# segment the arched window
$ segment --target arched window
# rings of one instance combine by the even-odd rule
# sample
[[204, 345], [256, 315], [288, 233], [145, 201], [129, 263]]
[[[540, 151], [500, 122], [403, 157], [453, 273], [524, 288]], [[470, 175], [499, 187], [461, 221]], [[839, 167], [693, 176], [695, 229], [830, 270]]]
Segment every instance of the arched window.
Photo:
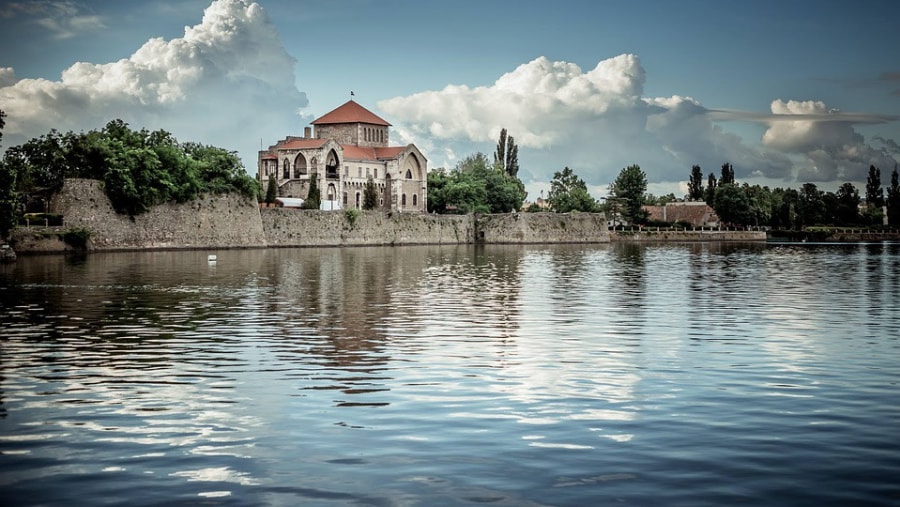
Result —
[[408, 169], [406, 173], [406, 179], [412, 179], [412, 175], [411, 170]]
[[360, 208], [361, 196], [362, 195], [358, 192], [356, 192], [356, 208]]
[[417, 206], [417, 194], [413, 194], [412, 199], [412, 204], [414, 207]]
[[401, 205], [404, 206], [406, 205], [407, 198], [405, 192], [401, 197]]
[[348, 202], [348, 194], [349, 193], [345, 192], [343, 194], [343, 205], [346, 209]]
[[285, 179], [289, 179], [290, 177], [290, 166], [291, 166], [290, 162], [288, 158], [285, 158], [283, 162], [283, 178]]

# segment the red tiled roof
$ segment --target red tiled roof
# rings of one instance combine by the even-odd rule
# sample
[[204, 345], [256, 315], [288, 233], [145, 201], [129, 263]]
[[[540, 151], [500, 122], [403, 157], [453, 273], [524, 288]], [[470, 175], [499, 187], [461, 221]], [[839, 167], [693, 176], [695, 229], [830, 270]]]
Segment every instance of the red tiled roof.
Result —
[[319, 148], [327, 142], [327, 139], [295, 139], [277, 146], [278, 149], [296, 149]]
[[350, 123], [362, 123], [386, 126], [391, 126], [388, 122], [379, 117], [354, 101], [350, 100], [344, 104], [324, 115], [312, 122], [313, 125], [339, 124]]
[[395, 158], [402, 152], [407, 148], [399, 145], [394, 147], [385, 147], [375, 148], [376, 157], [379, 159], [390, 159]]
[[260, 158], [265, 159], [277, 159], [277, 156], [273, 154], [269, 153], [267, 153]]
[[360, 160], [378, 160], [391, 159], [395, 158], [407, 148], [405, 147], [362, 147], [350, 144], [341, 145], [343, 149], [343, 156], [345, 159]]

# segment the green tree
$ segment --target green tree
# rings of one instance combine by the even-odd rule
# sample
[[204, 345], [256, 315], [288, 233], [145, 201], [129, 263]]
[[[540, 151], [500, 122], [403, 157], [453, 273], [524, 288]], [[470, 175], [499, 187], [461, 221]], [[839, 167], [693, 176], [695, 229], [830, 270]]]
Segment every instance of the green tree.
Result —
[[804, 227], [823, 224], [825, 219], [825, 205], [822, 193], [814, 183], [804, 183], [799, 192], [799, 198], [797, 204], [797, 216], [798, 224], [801, 229]]
[[854, 225], [859, 224], [859, 205], [861, 201], [858, 190], [851, 182], [845, 182], [839, 188], [836, 194], [836, 208], [834, 213], [835, 221], [835, 225]]
[[698, 201], [704, 198], [703, 179], [703, 174], [699, 165], [693, 165], [688, 184], [688, 199], [692, 201]]
[[880, 169], [870, 164], [865, 191], [866, 204], [869, 209], [874, 208], [881, 208], [884, 204], [884, 193], [882, 187]]
[[751, 186], [745, 183], [741, 187], [742, 191], [746, 194], [749, 202], [751, 218], [747, 225], [765, 226], [770, 224], [773, 216], [773, 195], [769, 188], [756, 185]]
[[891, 184], [887, 192], [887, 199], [886, 199], [888, 223], [893, 226], [900, 225], [900, 177], [898, 177], [898, 169], [896, 164], [891, 176]]
[[444, 198], [445, 196], [445, 189], [450, 182], [451, 178], [447, 171], [443, 168], [438, 168], [427, 173], [427, 211], [433, 213], [444, 213], [447, 209], [447, 203]]
[[646, 175], [638, 165], [631, 165], [621, 170], [614, 183], [614, 193], [615, 197], [623, 202], [623, 214], [625, 219], [633, 223], [645, 223], [649, 214], [642, 208], [644, 201], [644, 196], [647, 186], [647, 180]]
[[715, 195], [715, 190], [718, 182], [716, 177], [714, 173], [710, 173], [708, 176], [707, 185], [704, 194], [704, 200], [708, 205], [712, 207], [714, 203]]
[[5, 119], [7, 116], [5, 112], [6, 111], [0, 110], [0, 143], [2, 143], [3, 131], [5, 127]]
[[733, 166], [729, 162], [725, 162], [721, 168], [721, 177], [718, 182], [719, 185], [734, 184], [735, 182], [735, 176]]
[[741, 226], [753, 224], [755, 219], [752, 212], [751, 207], [750, 200], [747, 192], [739, 186], [733, 183], [727, 183], [716, 186], [713, 209], [723, 223]]
[[321, 201], [321, 196], [317, 181], [318, 179], [316, 173], [310, 173], [310, 184], [307, 197], [302, 204], [302, 209], [315, 210], [320, 209]]
[[373, 178], [370, 176], [367, 180], [363, 194], [363, 210], [373, 210], [377, 208], [378, 204], [378, 198], [376, 186]]
[[575, 211], [588, 212], [595, 212], [599, 208], [597, 201], [589, 194], [585, 182], [572, 171], [569, 167], [565, 167], [562, 172], [555, 172], [550, 184], [551, 188], [548, 195], [548, 203], [552, 211], [563, 213]]
[[276, 179], [273, 175], [269, 175], [265, 199], [266, 203], [270, 204], [274, 203], [277, 197], [277, 190]]
[[512, 177], [516, 177], [519, 169], [517, 156], [518, 148], [512, 136], [508, 136], [507, 130], [502, 127], [494, 157], [494, 163], [500, 167], [506, 174]]

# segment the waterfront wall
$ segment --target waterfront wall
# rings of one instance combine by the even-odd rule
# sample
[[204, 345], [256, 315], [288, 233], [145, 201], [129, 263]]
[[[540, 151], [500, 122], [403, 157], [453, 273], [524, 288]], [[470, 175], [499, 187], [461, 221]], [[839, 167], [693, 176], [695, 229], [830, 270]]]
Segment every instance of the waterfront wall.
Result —
[[654, 231], [647, 229], [641, 231], [618, 231], [610, 233], [610, 239], [614, 242], [655, 242], [659, 241], [672, 242], [713, 242], [731, 241], [735, 242], [766, 241], [767, 237], [765, 231], [736, 231], [706, 230], [684, 231]]
[[477, 229], [477, 241], [487, 243], [606, 243], [610, 241], [605, 215], [601, 213], [570, 213], [564, 214], [545, 212], [541, 213], [520, 213], [476, 215]]
[[268, 247], [387, 245], [434, 244], [459, 244], [472, 243], [475, 238], [475, 225], [472, 215], [435, 215], [415, 213], [360, 211], [353, 217], [345, 211], [326, 211], [277, 208], [263, 208], [260, 213]]
[[55, 230], [36, 227], [14, 229], [13, 245], [18, 253], [61, 252], [81, 248], [71, 237], [71, 231], [84, 228], [91, 232], [86, 250], [186, 249], [438, 244], [606, 243], [612, 241], [765, 241], [765, 232], [737, 231], [675, 231], [609, 232], [603, 213], [534, 213], [439, 215], [417, 213], [324, 211], [280, 208], [259, 208], [256, 202], [236, 195], [210, 195], [182, 204], [166, 203], [135, 217], [116, 214], [98, 180], [69, 179], [51, 201], [50, 212], [64, 215], [64, 226]]
[[186, 203], [168, 203], [153, 207], [148, 212], [132, 217], [116, 213], [101, 186], [101, 181], [86, 179], [66, 179], [62, 189], [51, 199], [50, 212], [64, 215], [65, 228], [84, 228], [91, 231], [88, 250], [196, 248], [241, 248], [266, 246], [266, 240], [256, 202], [234, 194], [220, 195], [208, 195]]

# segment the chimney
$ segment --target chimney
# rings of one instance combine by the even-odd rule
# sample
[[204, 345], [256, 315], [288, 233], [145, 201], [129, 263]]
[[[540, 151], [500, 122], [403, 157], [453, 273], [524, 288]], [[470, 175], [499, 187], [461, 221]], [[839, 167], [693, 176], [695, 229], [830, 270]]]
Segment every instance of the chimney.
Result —
[[306, 126], [304, 129], [304, 138], [309, 139], [311, 138], [311, 128], [310, 126]]

